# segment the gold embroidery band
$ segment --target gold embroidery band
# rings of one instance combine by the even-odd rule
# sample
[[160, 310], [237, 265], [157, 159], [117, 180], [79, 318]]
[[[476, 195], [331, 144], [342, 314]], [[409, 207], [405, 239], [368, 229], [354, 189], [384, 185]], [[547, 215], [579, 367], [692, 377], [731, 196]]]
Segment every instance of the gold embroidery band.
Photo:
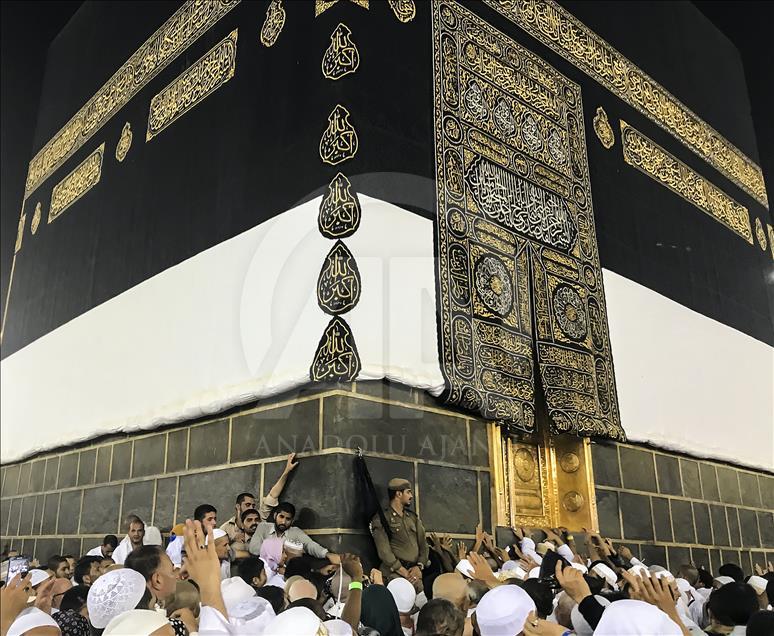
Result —
[[142, 88], [180, 54], [238, 4], [241, 0], [189, 0], [162, 25], [36, 155], [30, 162], [25, 187], [25, 198], [33, 191], [96, 133], [100, 128]]
[[104, 142], [68, 175], [57, 184], [52, 190], [51, 201], [48, 218], [48, 224], [60, 216], [68, 208], [99, 182], [101, 177], [101, 170], [105, 144]]
[[150, 140], [232, 78], [235, 71], [236, 53], [238, 30], [234, 30], [169, 85], [153, 97], [150, 104], [146, 141]]
[[593, 78], [621, 99], [651, 119], [767, 208], [768, 202], [761, 168], [664, 88], [580, 21], [552, 0], [483, 0], [537, 39]]
[[626, 163], [633, 166], [682, 197], [709, 215], [752, 244], [753, 238], [748, 210], [672, 155], [621, 119], [621, 135], [624, 159]]

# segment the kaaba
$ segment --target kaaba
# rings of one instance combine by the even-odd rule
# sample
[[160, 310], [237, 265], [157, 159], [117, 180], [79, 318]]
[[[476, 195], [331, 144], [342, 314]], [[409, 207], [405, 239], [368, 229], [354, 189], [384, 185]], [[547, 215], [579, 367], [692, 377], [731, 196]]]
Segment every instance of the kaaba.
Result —
[[414, 485], [416, 510], [428, 530], [471, 541], [478, 524], [505, 542], [517, 526], [594, 530], [627, 543], [637, 557], [675, 566], [688, 560], [711, 569], [731, 560], [749, 569], [774, 557], [774, 232], [739, 52], [691, 3], [528, 0], [188, 0], [181, 2], [84, 2], [49, 47], [10, 273], [2, 311], [2, 545], [30, 555], [80, 554], [133, 513], [166, 533], [206, 501], [228, 516], [238, 491], [268, 491], [293, 452], [300, 461], [282, 494], [299, 509], [296, 524], [331, 551], [353, 550], [375, 563], [361, 457], [382, 502], [391, 478], [405, 478]]

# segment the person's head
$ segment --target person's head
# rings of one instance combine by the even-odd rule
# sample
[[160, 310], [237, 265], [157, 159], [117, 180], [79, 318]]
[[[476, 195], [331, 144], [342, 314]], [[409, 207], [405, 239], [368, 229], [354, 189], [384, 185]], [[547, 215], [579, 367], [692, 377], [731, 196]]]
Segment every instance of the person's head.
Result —
[[265, 570], [264, 562], [258, 557], [251, 556], [240, 561], [238, 565], [238, 576], [256, 590], [266, 585], [267, 577]]
[[155, 599], [164, 600], [175, 591], [176, 583], [176, 577], [173, 564], [168, 556], [160, 546], [148, 545], [134, 550], [126, 559], [124, 567], [137, 571], [145, 578], [147, 587]]
[[562, 590], [556, 597], [557, 603], [554, 614], [557, 624], [567, 627], [572, 627], [572, 612], [576, 604], [572, 597]]
[[55, 578], [52, 587], [50, 591], [52, 600], [52, 607], [58, 609], [60, 608], [60, 604], [63, 596], [68, 590], [72, 589], [73, 586], [69, 579], [61, 578]]
[[200, 522], [205, 533], [206, 533], [209, 527], [214, 529], [217, 524], [217, 509], [210, 504], [201, 504], [194, 509], [194, 519]]
[[433, 599], [443, 599], [449, 601], [456, 607], [462, 611], [467, 611], [469, 604], [467, 585], [465, 578], [457, 572], [440, 574], [433, 583], [432, 590]]
[[48, 570], [50, 570], [55, 578], [63, 578], [67, 579], [71, 578], [72, 574], [71, 568], [69, 563], [65, 557], [60, 555], [54, 555], [49, 558], [46, 566]]
[[523, 582], [522, 587], [532, 599], [536, 606], [537, 610], [537, 614], [539, 618], [544, 619], [553, 612], [553, 593], [550, 587], [545, 583], [541, 582], [537, 579], [528, 579]]
[[691, 564], [682, 564], [677, 570], [675, 574], [675, 578], [684, 578], [689, 584], [689, 585], [695, 588], [698, 582], [699, 574], [699, 570]]
[[97, 556], [87, 556], [81, 558], [76, 564], [73, 575], [76, 585], [89, 586], [93, 584], [95, 580], [101, 575], [100, 566], [102, 559]]
[[388, 496], [391, 504], [393, 503], [397, 503], [405, 507], [410, 505], [413, 499], [413, 494], [411, 484], [408, 480], [401, 478], [392, 478], [388, 484]]
[[108, 571], [111, 566], [116, 565], [112, 558], [101, 558], [99, 566], [99, 574], [101, 575]]
[[230, 538], [226, 532], [216, 527], [213, 531], [213, 536], [216, 554], [221, 561], [230, 560]]
[[[299, 575], [303, 577], [308, 578], [312, 571], [312, 558], [308, 555], [301, 555], [286, 559], [284, 576], [286, 580], [292, 576]], [[286, 553], [288, 548], [284, 546]]]
[[387, 587], [394, 599], [398, 612], [402, 615], [410, 615], [415, 609], [415, 605], [417, 593], [413, 585], [408, 580], [401, 577], [397, 577], [388, 583]]
[[710, 619], [716, 624], [731, 627], [738, 625], [746, 625], [751, 616], [759, 609], [757, 597], [752, 587], [742, 582], [735, 582], [726, 584], [711, 593], [707, 602], [708, 611]]
[[447, 600], [438, 598], [434, 598], [426, 603], [419, 612], [417, 620], [417, 634], [452, 636], [462, 636], [466, 616], [454, 604]]
[[283, 533], [290, 528], [294, 520], [296, 513], [295, 507], [290, 502], [281, 502], [274, 508], [274, 522], [276, 532]]
[[253, 535], [257, 526], [260, 521], [260, 517], [258, 511], [253, 508], [248, 508], [241, 513], [241, 521], [246, 535], [251, 536]]
[[694, 587], [697, 589], [703, 588], [707, 589], [711, 589], [713, 586], [713, 577], [710, 572], [703, 568], [698, 568], [697, 582]]
[[109, 534], [104, 537], [101, 547], [102, 556], [107, 558], [111, 557], [118, 544], [118, 540], [116, 536], [117, 535]]
[[728, 563], [723, 565], [719, 568], [718, 572], [720, 576], [727, 576], [733, 579], [737, 582], [741, 582], [744, 581], [744, 573], [742, 569], [739, 565], [732, 563]]
[[284, 590], [279, 587], [271, 585], [272, 586], [264, 586], [256, 589], [256, 596], [266, 599], [271, 605], [275, 613], [278, 614], [284, 609], [285, 603], [285, 597]]
[[71, 610], [88, 618], [88, 609], [86, 605], [89, 587], [80, 585], [77, 585], [72, 587], [63, 594], [60, 601], [59, 606], [60, 611], [66, 611]]
[[62, 556], [67, 560], [70, 567], [71, 572], [73, 571], [75, 566], [76, 560], [74, 556], [70, 554], [66, 554]]
[[143, 541], [145, 533], [145, 524], [137, 515], [130, 515], [127, 519], [127, 533], [133, 549], [143, 545]]
[[178, 610], [186, 608], [191, 610], [194, 616], [198, 619], [200, 608], [200, 596], [199, 589], [191, 581], [176, 581], [175, 590], [172, 594], [168, 596], [164, 605], [167, 616], [170, 617]]
[[774, 611], [768, 610], [761, 610], [752, 615], [748, 622], [747, 621], [746, 632], [746, 636], [771, 636], [774, 632]]
[[339, 568], [329, 580], [328, 586], [331, 597], [338, 602], [343, 603], [347, 602], [349, 595], [349, 584], [352, 582], [351, 577], [340, 569]]
[[237, 496], [235, 504], [235, 520], [240, 520], [244, 511], [251, 509], [255, 509], [256, 502], [255, 497], [252, 493], [244, 492]]
[[527, 593], [517, 585], [501, 585], [487, 592], [479, 603], [473, 615], [472, 620], [474, 627], [481, 636], [493, 636], [498, 634], [519, 635], [523, 630], [525, 622], [530, 612], [536, 612], [535, 604]]
[[476, 580], [467, 581], [467, 588], [469, 607], [474, 608], [489, 589], [489, 587], [483, 582]]
[[288, 602], [292, 603], [301, 599], [312, 599], [316, 600], [318, 595], [316, 586], [312, 582], [304, 578], [300, 578], [291, 585], [287, 591]]

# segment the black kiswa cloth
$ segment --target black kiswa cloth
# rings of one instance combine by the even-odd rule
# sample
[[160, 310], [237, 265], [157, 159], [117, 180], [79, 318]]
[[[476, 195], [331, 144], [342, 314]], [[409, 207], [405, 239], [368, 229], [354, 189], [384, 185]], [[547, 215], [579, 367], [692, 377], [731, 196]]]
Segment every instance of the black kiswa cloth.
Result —
[[365, 513], [365, 522], [367, 526], [375, 514], [378, 514], [381, 523], [389, 539], [391, 539], [391, 530], [388, 522], [385, 516], [363, 455], [361, 450], [358, 449], [355, 461], [355, 469], [357, 481], [358, 491], [361, 495], [361, 499]]

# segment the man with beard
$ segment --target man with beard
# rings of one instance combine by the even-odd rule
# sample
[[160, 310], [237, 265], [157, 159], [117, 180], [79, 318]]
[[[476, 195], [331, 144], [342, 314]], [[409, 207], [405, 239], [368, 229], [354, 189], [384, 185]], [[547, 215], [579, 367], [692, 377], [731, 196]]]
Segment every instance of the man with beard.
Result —
[[385, 583], [397, 577], [404, 577], [414, 586], [418, 593], [423, 590], [422, 571], [428, 563], [429, 550], [425, 535], [425, 530], [421, 521], [415, 513], [408, 509], [413, 499], [411, 484], [408, 480], [401, 478], [392, 478], [388, 484], [389, 505], [384, 509], [383, 516], [389, 528], [384, 527], [381, 519], [382, 515], [376, 514], [371, 521], [371, 531], [381, 563], [381, 570]]
[[231, 547], [234, 553], [236, 559], [251, 557], [248, 546], [260, 520], [259, 512], [255, 509], [247, 509], [242, 512], [240, 520], [241, 530], [232, 540]]
[[244, 512], [256, 508], [256, 502], [255, 497], [252, 493], [244, 492], [237, 495], [235, 506], [235, 514], [223, 524], [219, 527], [228, 534], [233, 546], [236, 543], [245, 542], [244, 529], [241, 518]]
[[281, 538], [289, 542], [301, 544], [305, 553], [318, 558], [327, 558], [330, 563], [340, 564], [339, 555], [331, 552], [311, 539], [307, 534], [293, 524], [296, 513], [295, 507], [290, 502], [279, 502], [278, 498], [290, 472], [295, 469], [298, 464], [295, 460], [295, 454], [291, 454], [288, 458], [286, 466], [279, 480], [263, 500], [259, 510], [261, 518], [269, 520], [259, 522], [249, 542], [248, 550], [251, 555], [260, 556], [261, 546], [264, 540], [270, 538]]
[[126, 558], [130, 554], [135, 550], [143, 546], [143, 542], [145, 531], [145, 523], [136, 515], [130, 514], [126, 519], [127, 534], [114, 551], [112, 557], [113, 561], [117, 564], [123, 565]]

